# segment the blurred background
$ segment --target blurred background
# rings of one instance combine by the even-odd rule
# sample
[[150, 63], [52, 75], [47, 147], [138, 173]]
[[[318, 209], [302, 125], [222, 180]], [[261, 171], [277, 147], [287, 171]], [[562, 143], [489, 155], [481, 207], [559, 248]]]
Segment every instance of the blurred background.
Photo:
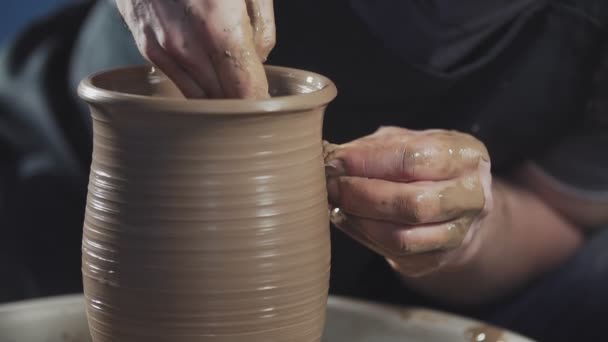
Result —
[[0, 12], [0, 44], [4, 44], [9, 39], [16, 34], [25, 26], [35, 20], [48, 14], [59, 7], [65, 4], [78, 1], [79, 0], [2, 0], [3, 6], [3, 11]]

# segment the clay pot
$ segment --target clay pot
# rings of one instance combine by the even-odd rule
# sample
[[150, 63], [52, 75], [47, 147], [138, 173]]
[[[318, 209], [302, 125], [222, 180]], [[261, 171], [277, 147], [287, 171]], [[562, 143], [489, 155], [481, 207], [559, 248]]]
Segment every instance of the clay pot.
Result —
[[79, 95], [89, 103], [94, 125], [94, 146], [82, 247], [82, 267], [88, 319], [94, 342], [165, 341], [169, 342], [204, 341], [319, 341], [323, 330], [329, 282], [330, 250], [328, 211], [321, 137], [323, 114], [326, 106], [336, 95], [336, 88], [328, 78], [310, 72], [278, 67], [266, 67], [273, 98], [265, 100], [184, 100], [166, 80], [150, 76], [147, 66], [105, 71], [85, 79], [79, 87]]

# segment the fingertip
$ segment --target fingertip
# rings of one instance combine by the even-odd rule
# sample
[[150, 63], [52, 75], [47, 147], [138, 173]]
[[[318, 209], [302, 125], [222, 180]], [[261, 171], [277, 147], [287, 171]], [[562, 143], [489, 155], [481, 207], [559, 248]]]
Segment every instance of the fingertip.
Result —
[[328, 161], [325, 165], [325, 169], [326, 177], [330, 178], [333, 177], [338, 177], [346, 175], [346, 171], [345, 170], [343, 161], [339, 159], [335, 159]]

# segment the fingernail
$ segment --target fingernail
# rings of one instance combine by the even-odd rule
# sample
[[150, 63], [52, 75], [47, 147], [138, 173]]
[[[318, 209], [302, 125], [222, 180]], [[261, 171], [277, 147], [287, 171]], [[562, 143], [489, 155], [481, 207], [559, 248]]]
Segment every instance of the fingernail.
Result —
[[327, 187], [328, 197], [329, 203], [335, 206], [339, 206], [339, 201], [340, 197], [339, 190], [339, 180], [336, 178], [328, 178], [327, 181]]
[[344, 176], [346, 172], [345, 171], [344, 166], [342, 161], [338, 159], [335, 159], [330, 161], [325, 164], [325, 170], [326, 176], [327, 178], [334, 177]]

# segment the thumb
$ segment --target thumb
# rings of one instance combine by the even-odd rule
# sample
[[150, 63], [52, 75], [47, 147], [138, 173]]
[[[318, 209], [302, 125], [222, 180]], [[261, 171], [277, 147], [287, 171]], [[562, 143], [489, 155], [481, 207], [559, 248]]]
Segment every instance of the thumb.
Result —
[[276, 41], [276, 33], [273, 4], [273, 0], [247, 0], [247, 9], [254, 32], [254, 40], [257, 54], [261, 61], [261, 62], [265, 62], [272, 49], [274, 48]]

